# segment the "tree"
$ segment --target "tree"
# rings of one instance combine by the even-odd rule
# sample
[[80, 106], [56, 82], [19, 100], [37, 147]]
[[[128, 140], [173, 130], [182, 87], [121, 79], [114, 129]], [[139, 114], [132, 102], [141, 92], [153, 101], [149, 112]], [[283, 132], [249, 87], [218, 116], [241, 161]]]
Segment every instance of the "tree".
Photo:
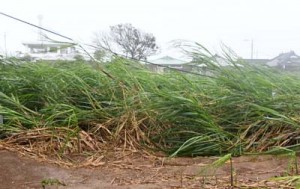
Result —
[[95, 42], [97, 46], [103, 49], [108, 50], [112, 52], [120, 52], [127, 57], [129, 57], [138, 60], [146, 60], [148, 56], [155, 54], [159, 47], [156, 44], [156, 40], [152, 33], [146, 33], [134, 27], [130, 24], [118, 24], [110, 27], [110, 32], [105, 35], [100, 35], [102, 36], [97, 35]]
[[94, 58], [99, 61], [102, 62], [104, 62], [105, 61], [106, 53], [104, 50], [100, 49], [101, 50], [96, 50], [94, 53]]
[[79, 54], [78, 54], [74, 56], [75, 61], [84, 61], [85, 60], [83, 56]]

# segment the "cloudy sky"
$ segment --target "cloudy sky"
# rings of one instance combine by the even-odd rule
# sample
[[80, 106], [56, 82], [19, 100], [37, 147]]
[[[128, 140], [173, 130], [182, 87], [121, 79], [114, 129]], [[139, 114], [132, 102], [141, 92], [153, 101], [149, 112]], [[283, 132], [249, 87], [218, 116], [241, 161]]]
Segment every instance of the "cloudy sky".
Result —
[[[64, 34], [82, 42], [89, 43], [91, 42], [95, 32], [108, 30], [108, 26], [123, 23], [131, 23], [136, 27], [155, 35], [160, 46], [165, 47], [168, 41], [178, 39], [184, 39], [196, 41], [202, 44], [215, 52], [219, 51], [220, 43], [224, 43], [232, 48], [236, 53], [245, 58], [250, 58], [251, 52], [251, 41], [253, 38], [254, 46], [254, 58], [271, 58], [282, 52], [293, 50], [300, 55], [300, 23], [298, 18], [300, 18], [300, 1], [296, 0], [180, 0], [50, 0], [46, 1], [38, 0], [1, 0], [1, 5], [0, 12], [6, 13], [33, 23], [38, 25], [38, 15], [42, 15], [42, 26]], [[21, 42], [33, 41], [38, 39], [38, 30], [0, 15], [0, 53], [5, 52], [5, 48], [10, 53], [18, 50], [22, 50]], [[6, 38], [6, 48], [4, 43]]]

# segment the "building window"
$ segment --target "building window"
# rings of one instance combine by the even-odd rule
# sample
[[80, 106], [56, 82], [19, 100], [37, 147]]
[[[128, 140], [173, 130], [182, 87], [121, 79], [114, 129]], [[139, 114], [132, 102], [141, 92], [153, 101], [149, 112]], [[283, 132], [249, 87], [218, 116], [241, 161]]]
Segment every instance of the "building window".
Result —
[[68, 54], [68, 48], [64, 47], [66, 48], [61, 48], [60, 50], [61, 54]]
[[58, 51], [57, 47], [50, 47], [49, 52], [53, 53], [57, 53], [57, 49]]

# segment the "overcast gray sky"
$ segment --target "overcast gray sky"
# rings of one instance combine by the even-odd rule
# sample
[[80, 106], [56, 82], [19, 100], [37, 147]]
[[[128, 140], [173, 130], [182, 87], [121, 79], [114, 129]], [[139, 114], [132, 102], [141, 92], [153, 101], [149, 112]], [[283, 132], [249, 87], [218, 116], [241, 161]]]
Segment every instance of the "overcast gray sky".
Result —
[[[186, 39], [196, 41], [204, 45], [213, 51], [218, 51], [221, 41], [229, 46], [239, 55], [245, 58], [249, 58], [251, 53], [251, 43], [249, 40], [253, 39], [254, 43], [254, 58], [271, 58], [282, 52], [293, 50], [297, 53], [300, 53], [300, 1], [296, 0], [176, 0], [49, 0], [45, 1], [39, 0], [1, 0], [1, 6], [0, 11], [28, 21], [33, 23], [38, 24], [38, 15], [43, 15], [42, 25], [47, 28], [52, 29], [56, 31], [80, 41], [90, 43], [94, 32], [103, 30], [107, 30], [109, 26], [121, 23], [131, 23], [136, 27], [155, 35], [160, 46], [164, 46], [168, 41], [176, 39]], [[4, 38], [5, 33], [8, 52], [21, 50], [21, 43], [27, 41], [32, 41], [38, 39], [37, 29], [30, 27], [7, 18], [0, 15], [0, 52], [5, 51]]]

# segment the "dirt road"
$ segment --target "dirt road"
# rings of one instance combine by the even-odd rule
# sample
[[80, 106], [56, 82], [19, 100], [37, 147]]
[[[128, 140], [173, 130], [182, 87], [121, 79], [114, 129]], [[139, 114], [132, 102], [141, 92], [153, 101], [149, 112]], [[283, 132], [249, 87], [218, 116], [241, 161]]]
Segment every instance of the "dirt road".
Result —
[[[133, 156], [127, 156], [118, 161], [109, 162], [95, 168], [66, 168], [33, 159], [26, 157], [21, 157], [18, 153], [2, 150], [0, 153], [0, 188], [3, 189], [55, 188], [90, 189], [129, 189], [180, 188], [230, 188], [230, 166], [227, 164], [218, 169], [216, 173], [211, 177], [204, 177], [199, 174], [200, 170], [206, 165], [217, 159], [215, 158], [207, 158], [203, 157], [193, 158], [177, 158], [173, 159], [163, 158], [149, 158]], [[267, 188], [278, 188], [279, 186], [272, 182], [261, 182], [264, 180], [272, 177], [285, 175], [288, 170], [288, 165], [289, 159], [269, 156], [252, 156], [250, 157], [241, 157], [233, 159], [234, 171], [234, 182], [236, 186], [247, 188], [260, 188], [264, 186]]]

